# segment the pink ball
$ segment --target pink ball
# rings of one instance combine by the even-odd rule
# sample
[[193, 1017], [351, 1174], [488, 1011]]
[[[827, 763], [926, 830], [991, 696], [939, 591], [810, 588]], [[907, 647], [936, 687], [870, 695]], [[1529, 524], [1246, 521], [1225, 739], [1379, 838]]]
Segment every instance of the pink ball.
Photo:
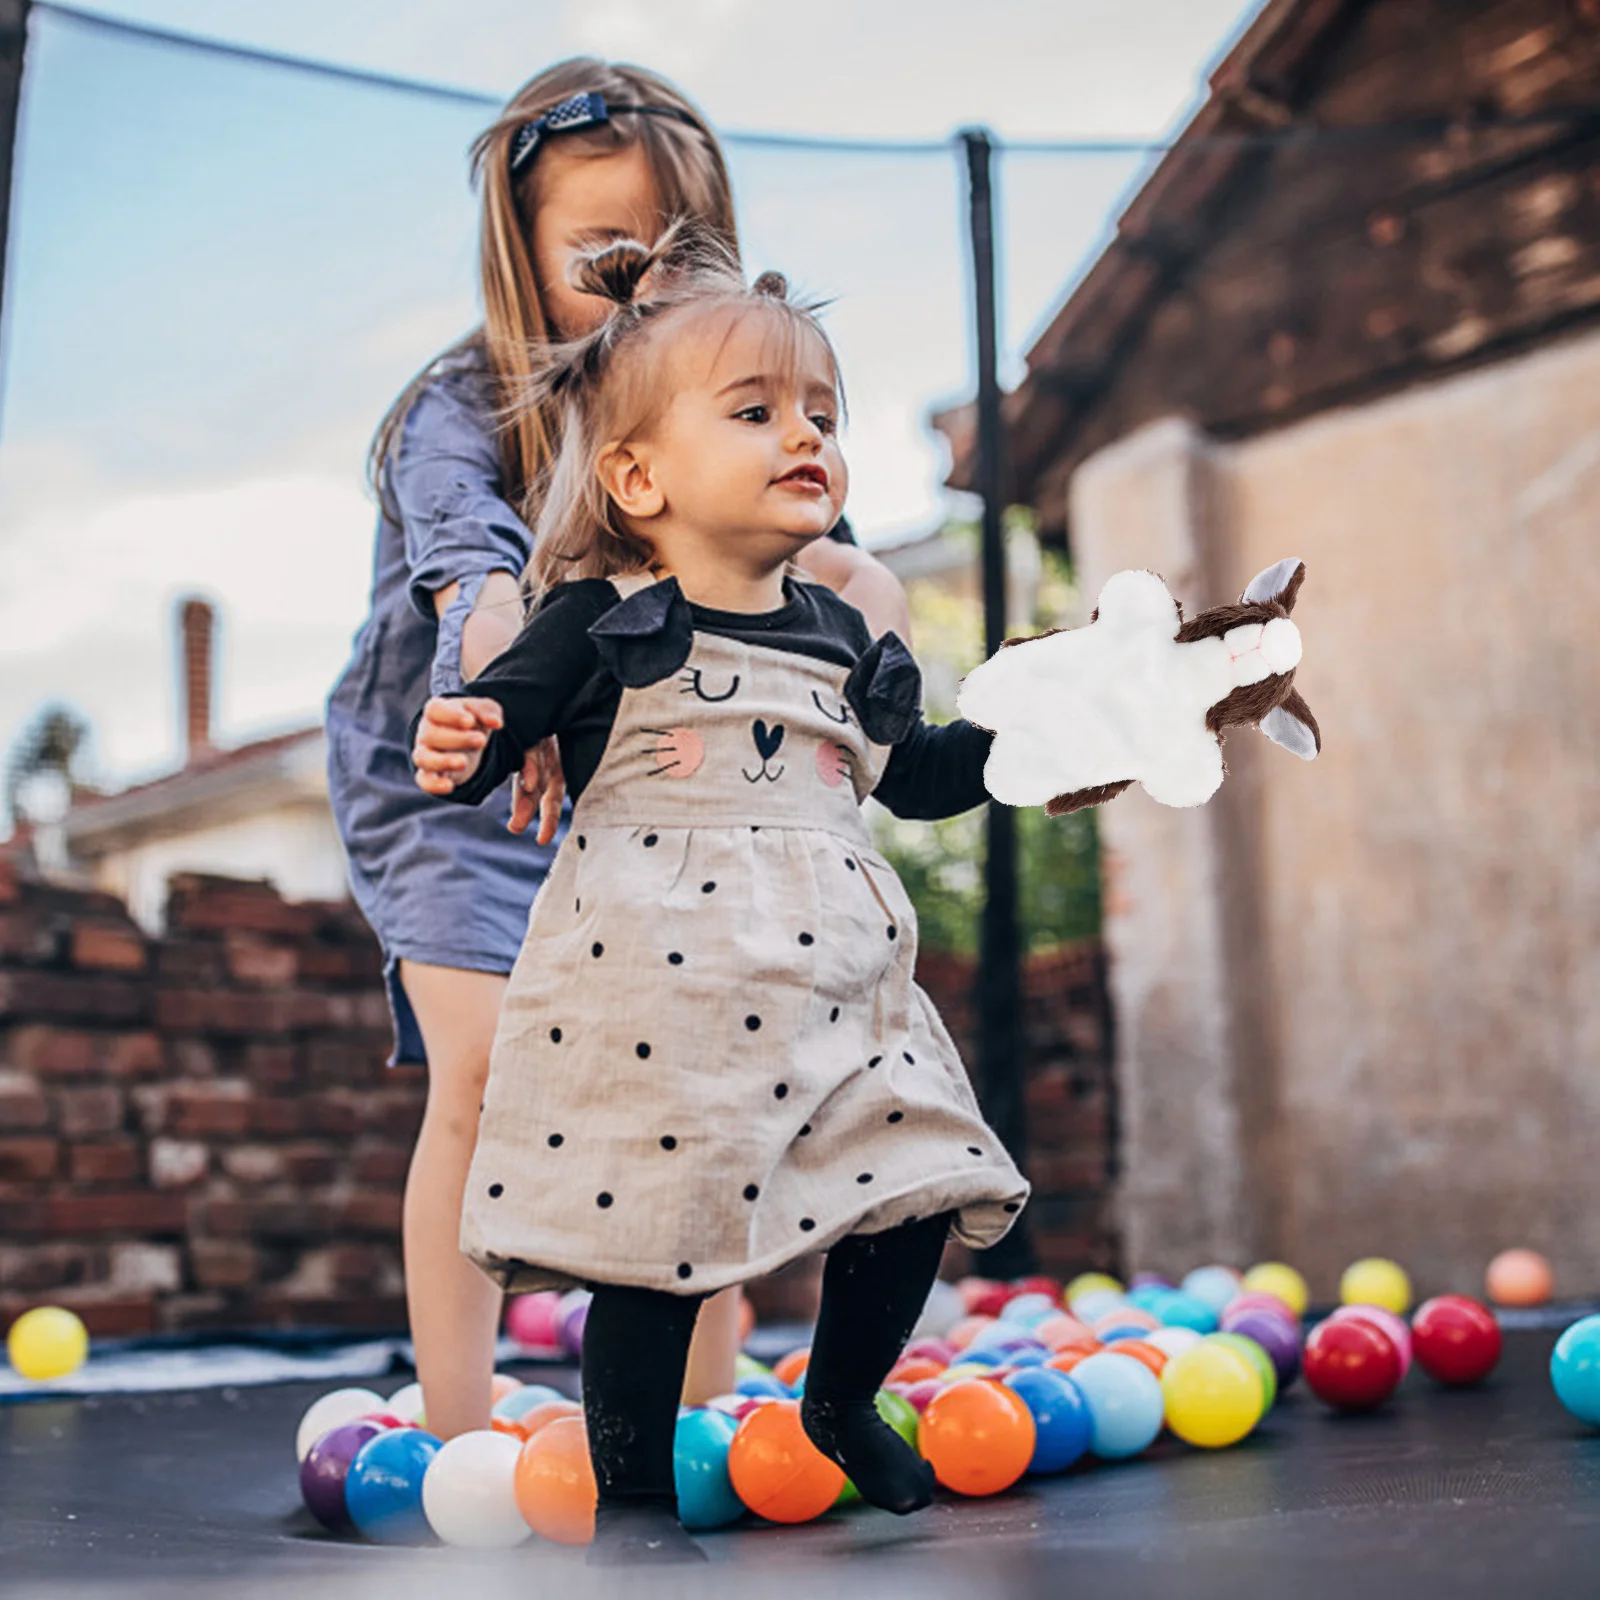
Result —
[[552, 1355], [561, 1353], [558, 1321], [561, 1296], [553, 1290], [516, 1296], [508, 1304], [505, 1320], [505, 1333], [526, 1351]]
[[926, 1359], [936, 1361], [943, 1365], [948, 1365], [955, 1360], [957, 1352], [954, 1347], [941, 1338], [925, 1337], [911, 1341], [902, 1353], [901, 1359]]
[[1399, 1356], [1401, 1379], [1410, 1370], [1413, 1354], [1413, 1342], [1410, 1328], [1403, 1318], [1385, 1308], [1366, 1304], [1343, 1305], [1331, 1314], [1328, 1321], [1362, 1320], [1377, 1328], [1391, 1339]]
[[913, 1384], [892, 1386], [920, 1413], [924, 1411], [931, 1400], [945, 1387], [939, 1379], [926, 1379]]

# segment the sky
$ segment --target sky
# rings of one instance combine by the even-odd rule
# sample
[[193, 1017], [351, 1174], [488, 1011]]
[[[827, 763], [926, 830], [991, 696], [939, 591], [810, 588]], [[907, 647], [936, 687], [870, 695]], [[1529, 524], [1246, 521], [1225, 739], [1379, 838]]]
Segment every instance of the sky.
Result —
[[[365, 612], [375, 514], [362, 484], [365, 445], [391, 398], [418, 367], [476, 321], [475, 209], [465, 152], [489, 111], [129, 39], [36, 11], [20, 118], [0, 351], [0, 754], [46, 702], [68, 703], [92, 723], [91, 773], [112, 786], [167, 770], [178, 761], [174, 613], [178, 597], [200, 592], [221, 608], [218, 731], [230, 743], [315, 720]], [[944, 141], [962, 126], [987, 125], [1003, 139], [1162, 137], [1183, 124], [1213, 63], [1255, 7], [1230, 0], [817, 0], [799, 13], [758, 0], [237, 0], [83, 0], [101, 15], [503, 96], [549, 63], [580, 52], [643, 62], [677, 80], [721, 130]], [[762, 151], [732, 143], [729, 151], [748, 266], [780, 268], [802, 290], [825, 296], [850, 395], [851, 514], [866, 544], [890, 542], [935, 527], [947, 508], [929, 410], [970, 393], [972, 362], [960, 165], [952, 152], [899, 156]], [[1002, 343], [1007, 377], [1093, 255], [1145, 165], [1140, 157], [1009, 154], [998, 169]]]

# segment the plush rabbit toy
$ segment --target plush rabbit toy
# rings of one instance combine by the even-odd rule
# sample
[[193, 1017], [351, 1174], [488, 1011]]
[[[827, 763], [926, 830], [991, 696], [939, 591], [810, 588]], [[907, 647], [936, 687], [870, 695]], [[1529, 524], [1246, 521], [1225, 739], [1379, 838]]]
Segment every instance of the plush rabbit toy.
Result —
[[1310, 761], [1321, 749], [1316, 720], [1292, 684], [1301, 655], [1301, 637], [1289, 615], [1306, 572], [1303, 562], [1288, 558], [1261, 572], [1236, 604], [1214, 607], [1185, 622], [1182, 609], [1156, 573], [1126, 570], [1107, 580], [1089, 626], [1013, 640], [965, 678], [956, 702], [962, 717], [996, 734], [985, 769], [985, 784], [993, 799], [1012, 806], [1043, 805], [1051, 816], [1107, 801], [1138, 780], [1154, 800], [1170, 806], [1199, 806], [1215, 792], [1223, 780], [1222, 733], [1228, 726], [1257, 725], [1270, 739]]

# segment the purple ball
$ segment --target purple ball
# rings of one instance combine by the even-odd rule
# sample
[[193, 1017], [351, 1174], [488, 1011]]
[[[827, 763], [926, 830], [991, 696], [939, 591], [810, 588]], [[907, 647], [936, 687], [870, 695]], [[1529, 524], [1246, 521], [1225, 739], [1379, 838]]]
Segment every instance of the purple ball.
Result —
[[567, 1309], [560, 1319], [558, 1333], [562, 1349], [573, 1359], [581, 1358], [584, 1334], [590, 1303], [585, 1300]]
[[1129, 1287], [1133, 1289], [1154, 1287], [1170, 1289], [1176, 1287], [1159, 1273], [1148, 1271], [1141, 1271], [1134, 1274]]
[[1301, 1343], [1298, 1330], [1284, 1318], [1266, 1310], [1248, 1310], [1226, 1321], [1226, 1331], [1250, 1338], [1261, 1346], [1271, 1361], [1276, 1372], [1280, 1392], [1287, 1389], [1294, 1381], [1300, 1371]]
[[324, 1528], [336, 1533], [354, 1532], [354, 1524], [348, 1512], [345, 1490], [350, 1465], [356, 1454], [369, 1440], [388, 1430], [376, 1421], [358, 1420], [330, 1430], [316, 1441], [300, 1465], [300, 1484], [304, 1503], [313, 1516]]

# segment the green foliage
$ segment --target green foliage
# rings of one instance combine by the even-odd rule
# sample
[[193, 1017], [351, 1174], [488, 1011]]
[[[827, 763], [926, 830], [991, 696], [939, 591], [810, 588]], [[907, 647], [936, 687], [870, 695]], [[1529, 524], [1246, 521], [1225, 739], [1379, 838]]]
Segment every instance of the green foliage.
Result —
[[[931, 823], [900, 820], [874, 805], [871, 820], [878, 845], [897, 870], [916, 908], [924, 948], [970, 954], [976, 952], [984, 897], [985, 807], [956, 818]], [[1095, 809], [1052, 820], [1039, 808], [1016, 810], [1020, 918], [1023, 949], [1033, 951], [1096, 935], [1100, 927], [1100, 881]], [[926, 715], [939, 723], [955, 716], [954, 699], [961, 677], [983, 659], [983, 619], [976, 583], [958, 588], [925, 579], [910, 586], [915, 653], [924, 673]], [[1070, 566], [1057, 553], [1040, 552], [1033, 616], [1015, 632], [1030, 634], [1080, 620]], [[1007, 526], [1014, 564], [1033, 562], [1032, 528], [1019, 516]], [[970, 547], [974, 572], [977, 564], [977, 530], [955, 525], [945, 535]]]

